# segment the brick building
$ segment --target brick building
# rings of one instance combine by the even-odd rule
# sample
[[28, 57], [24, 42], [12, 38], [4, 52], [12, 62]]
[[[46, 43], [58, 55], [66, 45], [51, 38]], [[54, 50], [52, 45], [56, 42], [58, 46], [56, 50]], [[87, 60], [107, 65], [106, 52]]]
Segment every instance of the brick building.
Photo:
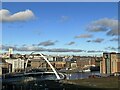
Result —
[[111, 74], [116, 72], [120, 72], [120, 53], [117, 53], [113, 52], [111, 53], [103, 53], [103, 59], [100, 63], [100, 72], [104, 74]]
[[[33, 68], [42, 68], [51, 69], [49, 65], [45, 60], [37, 59], [33, 59], [32, 61], [31, 59], [31, 63], [30, 67]], [[57, 69], [61, 69], [65, 68], [66, 64], [66, 62], [62, 61], [50, 61], [51, 65]]]
[[86, 57], [88, 56], [84, 56], [78, 57], [78, 55], [76, 59], [78, 60], [76, 60], [77, 66], [79, 69], [83, 69], [86, 65], [92, 65], [90, 66], [95, 65], [96, 65], [96, 61], [95, 57], [89, 57], [91, 56]]

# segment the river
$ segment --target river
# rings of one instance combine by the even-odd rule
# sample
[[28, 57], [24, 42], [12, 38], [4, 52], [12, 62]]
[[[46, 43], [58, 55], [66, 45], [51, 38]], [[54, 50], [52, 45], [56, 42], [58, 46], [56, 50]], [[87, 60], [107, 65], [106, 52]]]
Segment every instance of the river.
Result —
[[[28, 76], [30, 77], [26, 76], [28, 77], [23, 76], [21, 77], [9, 78], [2, 80], [3, 84], [2, 82], [2, 90], [54, 90], [52, 89], [56, 90], [60, 89], [58, 90], [65, 90], [67, 89], [65, 88], [69, 88], [68, 90], [73, 90], [71, 89], [74, 88], [74, 86], [72, 86], [72, 88], [70, 88], [69, 87], [69, 85], [67, 84], [63, 84], [58, 81], [60, 80], [56, 80], [56, 79], [55, 75], [45, 75], [41, 76], [43, 75], [39, 75], [37, 76]], [[78, 73], [64, 74], [66, 75], [66, 79], [68, 80], [72, 80], [79, 79], [88, 78], [89, 75], [100, 75], [100, 73], [98, 72], [88, 72], [82, 73], [84, 72], [80, 72]]]
[[[56, 80], [57, 79], [55, 75], [56, 74], [51, 74], [53, 75], [35, 75], [27, 76], [23, 76], [11, 78], [3, 79], [3, 83], [5, 81], [10, 82], [14, 82], [18, 81], [19, 82], [20, 81], [29, 80], [33, 81], [31, 80]], [[72, 73], [66, 74], [65, 72], [64, 76], [65, 75], [67, 80], [71, 80], [80, 79], [88, 78], [90, 75], [100, 75], [100, 72], [98, 71], [94, 71], [96, 72], [84, 72]], [[62, 79], [62, 76], [61, 77]]]
[[100, 75], [100, 72], [98, 71], [94, 71], [96, 72], [88, 72], [82, 73], [84, 72], [74, 73], [66, 74], [66, 79], [71, 80], [77, 79], [81, 79], [88, 78], [90, 74], [91, 75]]

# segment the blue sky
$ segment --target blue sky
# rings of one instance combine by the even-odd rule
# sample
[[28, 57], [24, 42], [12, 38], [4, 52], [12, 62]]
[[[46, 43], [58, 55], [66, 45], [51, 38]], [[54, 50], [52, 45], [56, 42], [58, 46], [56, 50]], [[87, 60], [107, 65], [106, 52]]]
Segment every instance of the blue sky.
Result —
[[[25, 47], [25, 51], [32, 51], [27, 47], [32, 47], [33, 52], [35, 50], [34, 47], [38, 49], [39, 48], [46, 49], [44, 50], [48, 53], [52, 53], [73, 54], [77, 54], [84, 55], [89, 53], [87, 52], [92, 52], [89, 54], [100, 54], [105, 51], [117, 51], [117, 40], [118, 35], [116, 32], [116, 24], [118, 17], [118, 3], [113, 2], [111, 3], [109, 2], [105, 3], [85, 3], [81, 2], [77, 3], [52, 3], [54, 2], [48, 3], [39, 2], [33, 3], [28, 3], [30, 2], [24, 3], [14, 3], [10, 3], [6, 2], [8, 3], [3, 3], [3, 5], [2, 9], [9, 11], [8, 15], [4, 18], [2, 25], [3, 25], [2, 30], [2, 36], [3, 40], [2, 44], [5, 46], [4, 50], [7, 50], [9, 46], [10, 47], [14, 47], [15, 52], [21, 52]], [[24, 13], [26, 16], [24, 19], [24, 15], [21, 17], [14, 17], [15, 15], [14, 14], [20, 15]], [[10, 19], [8, 18], [12, 18], [9, 16], [11, 16], [14, 18]], [[29, 12], [25, 11], [27, 10], [31, 11]], [[74, 50], [78, 50], [79, 51], [74, 51]], [[29, 18], [26, 17], [29, 16]], [[22, 12], [21, 14], [19, 13]], [[32, 16], [31, 14], [32, 11]]]

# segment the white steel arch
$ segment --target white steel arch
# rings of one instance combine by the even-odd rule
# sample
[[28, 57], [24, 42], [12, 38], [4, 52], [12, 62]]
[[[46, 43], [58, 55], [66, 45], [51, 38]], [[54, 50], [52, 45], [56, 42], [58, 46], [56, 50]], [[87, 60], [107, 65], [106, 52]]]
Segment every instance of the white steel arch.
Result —
[[[49, 65], [55, 74], [58, 80], [59, 78], [60, 80], [60, 77], [55, 69], [52, 65], [47, 59], [46, 57], [42, 55], [42, 53], [40, 53], [40, 54], [43, 58]], [[26, 71], [26, 70], [29, 59], [30, 61], [29, 57], [26, 61], [25, 68], [25, 73]], [[30, 54], [31, 55], [33, 52]]]

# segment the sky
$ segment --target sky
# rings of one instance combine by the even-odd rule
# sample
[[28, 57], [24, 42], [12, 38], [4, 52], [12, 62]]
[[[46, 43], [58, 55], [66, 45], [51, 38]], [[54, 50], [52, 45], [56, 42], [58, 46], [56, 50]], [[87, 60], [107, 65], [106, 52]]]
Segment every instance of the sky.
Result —
[[12, 47], [14, 51], [14, 53], [26, 53], [34, 51], [41, 52], [48, 54], [57, 54], [78, 55], [99, 55], [103, 53], [104, 52], [117, 52], [118, 50], [118, 3], [116, 2], [84, 2], [75, 2], [77, 3], [69, 2], [37, 2], [32, 3], [28, 2], [5, 2], [3, 3], [2, 4], [2, 8], [0, 11], [0, 15], [2, 15], [0, 22], [2, 22], [2, 47], [3, 51], [8, 51], [8, 47]]
[[0, 0], [3, 2], [119, 2], [119, 0], [33, 0], [35, 1], [31, 0], [11, 0], [13, 1], [7, 0]]

